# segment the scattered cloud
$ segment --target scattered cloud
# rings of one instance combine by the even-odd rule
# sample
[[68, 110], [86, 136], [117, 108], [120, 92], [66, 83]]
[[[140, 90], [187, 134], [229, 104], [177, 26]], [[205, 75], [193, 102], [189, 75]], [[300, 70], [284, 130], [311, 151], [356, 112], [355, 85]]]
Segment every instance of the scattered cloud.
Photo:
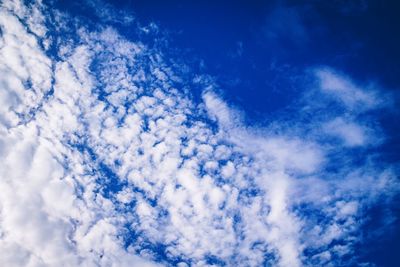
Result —
[[[337, 164], [331, 157], [333, 141], [328, 140], [333, 134], [343, 142], [342, 153], [352, 158], [351, 147], [364, 147], [369, 141], [365, 121], [357, 121], [360, 110], [355, 114], [339, 117], [327, 109], [324, 122], [318, 117], [308, 125], [318, 126], [306, 136], [294, 130], [273, 131], [269, 129], [246, 125], [241, 112], [234, 108], [215, 92], [216, 83], [201, 74], [193, 83], [179, 71], [181, 66], [168, 64], [161, 50], [125, 39], [113, 28], [105, 25], [89, 30], [83, 22], [53, 10], [39, 1], [29, 6], [19, 1], [4, 1], [0, 9], [1, 44], [0, 53], [0, 192], [0, 266], [209, 266], [213, 265], [246, 266], [272, 265], [281, 266], [323, 265], [340, 263], [345, 257], [351, 258], [364, 218], [365, 209], [383, 196], [389, 198], [397, 193], [396, 173], [389, 167], [372, 160], [358, 166]], [[356, 86], [351, 80], [332, 71], [321, 68], [313, 76], [319, 83], [319, 92], [333, 97], [351, 113], [358, 105], [370, 110], [378, 105], [375, 100], [379, 93]], [[192, 83], [205, 84], [201, 100], [195, 101], [190, 92]], [[50, 31], [48, 21], [65, 35]], [[289, 125], [295, 122], [276, 120], [276, 124]], [[324, 168], [330, 164], [338, 169], [335, 173]]]
[[363, 127], [352, 122], [347, 122], [340, 118], [336, 118], [329, 122], [324, 125], [325, 131], [329, 134], [336, 136], [342, 139], [346, 146], [362, 146], [367, 142], [366, 137], [365, 129]]
[[367, 110], [372, 109], [377, 107], [381, 104], [386, 102], [382, 98], [383, 96], [372, 90], [368, 90], [363, 89], [352, 82], [349, 78], [334, 71], [328, 68], [318, 68], [316, 71], [316, 75], [319, 79], [320, 83], [320, 87], [322, 91], [335, 97], [347, 107], [357, 110]]

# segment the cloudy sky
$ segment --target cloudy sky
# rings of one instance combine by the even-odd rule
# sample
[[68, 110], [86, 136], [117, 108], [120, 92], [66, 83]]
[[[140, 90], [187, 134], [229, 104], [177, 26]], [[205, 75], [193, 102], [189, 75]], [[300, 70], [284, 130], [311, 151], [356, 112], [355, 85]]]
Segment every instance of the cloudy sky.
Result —
[[206, 4], [202, 1], [122, 1], [0, 0], [0, 266], [137, 266], [288, 266], [400, 266], [400, 181], [399, 88], [400, 6], [393, 1], [352, 0], [348, 1], [218, 1]]

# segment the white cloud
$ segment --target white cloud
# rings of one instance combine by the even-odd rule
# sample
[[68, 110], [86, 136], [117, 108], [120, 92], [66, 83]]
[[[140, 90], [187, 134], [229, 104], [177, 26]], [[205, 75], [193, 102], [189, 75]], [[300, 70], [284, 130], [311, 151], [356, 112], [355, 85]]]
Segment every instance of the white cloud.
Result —
[[352, 81], [349, 78], [339, 74], [331, 69], [327, 68], [318, 68], [315, 72], [319, 80], [320, 84], [320, 88], [322, 91], [335, 97], [340, 101], [344, 103], [347, 107], [356, 110], [366, 110], [371, 109], [376, 107], [382, 103], [382, 96], [377, 94], [377, 92], [373, 90], [367, 90], [363, 89], [358, 86]]
[[[279, 266], [301, 266], [310, 263], [304, 255], [305, 248], [316, 251], [310, 257], [323, 264], [333, 255], [349, 252], [366, 202], [371, 203], [381, 194], [391, 195], [396, 188], [390, 168], [382, 171], [372, 163], [354, 169], [350, 166], [342, 166], [339, 178], [324, 170], [324, 164], [330, 162], [329, 151], [312, 136], [302, 136], [294, 131], [278, 133], [245, 125], [240, 112], [232, 108], [211, 90], [213, 83], [204, 91], [202, 104], [198, 105], [186, 91], [175, 89], [176, 85], [189, 86], [180, 79], [179, 66], [167, 66], [160, 50], [126, 40], [110, 27], [101, 27], [91, 32], [78, 20], [57, 12], [52, 22], [57, 29], [74, 34], [75, 41], [48, 31], [45, 23], [47, 12], [53, 12], [40, 2], [28, 7], [17, 1], [6, 1], [1, 10], [2, 47], [0, 51], [0, 80], [2, 105], [0, 111], [0, 248], [0, 266], [152, 266], [174, 264], [198, 266], [210, 266], [210, 259], [223, 262], [230, 266], [257, 266], [266, 263]], [[368, 94], [350, 86], [355, 93], [348, 95], [346, 82], [324, 73], [321, 90], [332, 90], [347, 106], [360, 102], [370, 104]], [[347, 145], [363, 145], [356, 123], [338, 120], [334, 125], [327, 124], [328, 133], [342, 138]], [[58, 59], [53, 59], [41, 44], [48, 39], [48, 34], [59, 46]], [[344, 246], [331, 251], [329, 245], [338, 238]], [[313, 208], [322, 213], [325, 219], [321, 222], [314, 218]], [[26, 16], [32, 10], [33, 18]]]
[[369, 136], [366, 129], [360, 125], [353, 122], [347, 122], [342, 118], [336, 118], [324, 125], [324, 129], [327, 133], [331, 135], [336, 136], [343, 140], [344, 144], [351, 147], [354, 146], [360, 146], [365, 145], [368, 141]]

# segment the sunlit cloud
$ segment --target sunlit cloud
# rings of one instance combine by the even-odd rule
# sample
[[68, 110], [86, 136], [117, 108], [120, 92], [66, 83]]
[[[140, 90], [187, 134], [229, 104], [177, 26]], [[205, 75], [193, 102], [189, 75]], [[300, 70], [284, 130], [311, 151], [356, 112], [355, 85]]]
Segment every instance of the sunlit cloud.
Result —
[[[0, 9], [1, 44], [0, 55], [0, 249], [0, 266], [259, 266], [263, 265], [291, 266], [339, 264], [344, 257], [353, 258], [353, 250], [358, 238], [366, 209], [382, 197], [389, 199], [399, 191], [395, 171], [389, 166], [371, 159], [360, 164], [337, 162], [333, 156], [334, 146], [339, 146], [345, 158], [354, 158], [353, 149], [366, 147], [381, 137], [379, 130], [368, 126], [369, 120], [357, 117], [360, 113], [383, 105], [378, 100], [381, 92], [358, 86], [349, 78], [322, 67], [307, 76], [318, 84], [318, 94], [334, 98], [335, 105], [347, 107], [346, 114], [340, 116], [326, 108], [323, 121], [318, 115], [303, 126], [314, 129], [307, 134], [287, 127], [298, 122], [278, 118], [272, 123], [283, 126], [278, 132], [267, 126], [246, 125], [244, 113], [233, 106], [218, 93], [218, 84], [199, 73], [196, 81], [191, 81], [180, 72], [181, 65], [168, 63], [161, 48], [151, 47], [141, 40], [131, 41], [120, 35], [117, 30], [105, 24], [92, 28], [86, 26], [85, 21], [55, 10], [39, 1], [27, 6], [21, 1], [4, 1]], [[189, 88], [203, 82], [202, 98], [196, 101]], [[318, 105], [307, 91], [304, 95], [308, 106]]]

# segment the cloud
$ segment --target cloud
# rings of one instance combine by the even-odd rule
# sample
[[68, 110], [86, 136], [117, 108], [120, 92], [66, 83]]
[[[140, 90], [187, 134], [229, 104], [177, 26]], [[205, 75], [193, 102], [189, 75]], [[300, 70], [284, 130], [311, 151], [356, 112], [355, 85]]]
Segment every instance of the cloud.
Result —
[[372, 90], [364, 90], [355, 84], [348, 78], [328, 68], [318, 68], [315, 72], [317, 77], [319, 78], [320, 86], [321, 90], [325, 93], [330, 94], [347, 107], [353, 109], [363, 110], [367, 110], [372, 109], [377, 107], [381, 104], [385, 102], [378, 93]]
[[118, 9], [106, 2], [101, 0], [86, 0], [82, 3], [87, 6], [90, 10], [96, 14], [96, 15], [102, 22], [116, 24], [120, 24], [126, 26], [132, 25], [135, 19], [133, 15], [127, 12], [122, 9]]
[[367, 141], [365, 130], [363, 127], [352, 122], [346, 122], [341, 118], [337, 118], [325, 124], [324, 128], [327, 133], [338, 137], [342, 139], [346, 146], [360, 146], [364, 145]]
[[[269, 265], [290, 266], [337, 264], [346, 256], [351, 258], [366, 207], [373, 205], [382, 195], [389, 198], [398, 192], [392, 168], [373, 161], [356, 166], [349, 163], [342, 166], [333, 159], [329, 137], [336, 136], [344, 142], [343, 153], [351, 158], [350, 147], [367, 145], [363, 121], [356, 125], [357, 115], [337, 118], [337, 114], [328, 111], [324, 121], [317, 117], [310, 125], [326, 125], [304, 136], [303, 132], [282, 127], [281, 131], [245, 125], [243, 113], [234, 108], [215, 92], [216, 83], [201, 75], [193, 82], [180, 71], [181, 66], [168, 63], [161, 49], [125, 39], [115, 29], [103, 24], [89, 30], [83, 18], [79, 19], [57, 12], [40, 2], [27, 6], [17, 1], [5, 1], [0, 10], [1, 41], [0, 60], [0, 80], [2, 105], [0, 111], [0, 231], [1, 266], [78, 266], [208, 266], [212, 265], [247, 266]], [[322, 70], [317, 73], [320, 91], [332, 96], [351, 109], [361, 103], [372, 108], [368, 92], [337, 75]], [[193, 85], [205, 84], [202, 99], [197, 102], [189, 93]], [[279, 125], [291, 125], [295, 121], [283, 121], [278, 118], [275, 123]], [[325, 167], [334, 164], [338, 171], [331, 172]], [[32, 18], [25, 16], [34, 10]]]

